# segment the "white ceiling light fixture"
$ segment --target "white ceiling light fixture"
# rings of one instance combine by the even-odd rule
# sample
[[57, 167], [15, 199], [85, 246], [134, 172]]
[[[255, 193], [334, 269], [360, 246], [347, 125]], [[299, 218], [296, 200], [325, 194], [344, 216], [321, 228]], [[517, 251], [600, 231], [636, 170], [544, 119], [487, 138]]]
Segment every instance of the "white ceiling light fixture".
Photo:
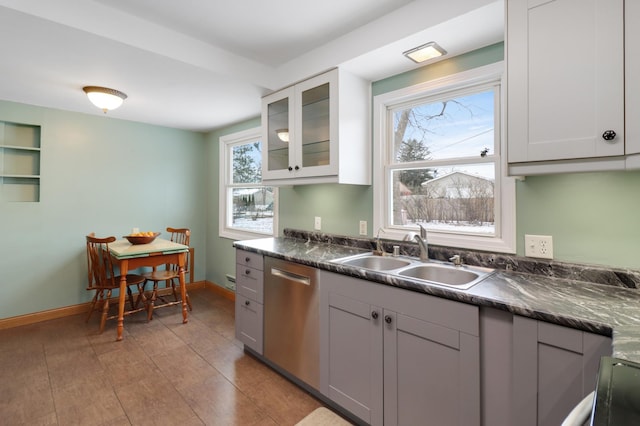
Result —
[[408, 58], [417, 63], [421, 63], [431, 59], [439, 57], [445, 55], [447, 52], [435, 42], [430, 42], [425, 44], [409, 50], [402, 53]]
[[87, 86], [82, 89], [87, 95], [90, 101], [97, 107], [103, 110], [105, 114], [110, 110], [116, 109], [121, 106], [123, 102], [127, 97], [126, 93], [113, 89], [96, 86]]
[[279, 139], [284, 142], [289, 142], [289, 133], [288, 129], [284, 128], [285, 129], [280, 129], [276, 130], [276, 133]]

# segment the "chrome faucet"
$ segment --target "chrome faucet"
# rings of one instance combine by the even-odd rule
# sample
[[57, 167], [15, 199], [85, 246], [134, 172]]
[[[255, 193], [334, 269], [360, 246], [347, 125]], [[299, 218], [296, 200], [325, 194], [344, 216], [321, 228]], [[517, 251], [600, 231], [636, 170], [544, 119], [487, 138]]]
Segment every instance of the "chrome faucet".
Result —
[[420, 231], [419, 235], [412, 232], [406, 234], [403, 240], [408, 241], [412, 240], [412, 239], [417, 241], [420, 249], [420, 260], [423, 262], [429, 262], [428, 251], [428, 247], [427, 232], [426, 228], [422, 225], [418, 224]]
[[379, 228], [377, 233], [376, 240], [376, 249], [373, 253], [374, 255], [378, 255], [383, 256], [384, 254], [384, 250], [380, 240], [380, 232], [386, 232], [381, 228]]

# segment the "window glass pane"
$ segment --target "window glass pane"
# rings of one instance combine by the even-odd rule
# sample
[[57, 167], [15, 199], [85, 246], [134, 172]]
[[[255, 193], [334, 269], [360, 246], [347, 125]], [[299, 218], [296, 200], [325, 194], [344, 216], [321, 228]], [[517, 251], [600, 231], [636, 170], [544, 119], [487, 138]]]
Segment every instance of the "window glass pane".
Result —
[[232, 183], [261, 183], [261, 141], [256, 141], [248, 143], [232, 146]]
[[394, 150], [394, 161], [401, 163], [419, 160], [434, 160], [460, 157], [479, 156], [483, 151], [485, 155], [494, 155], [494, 90], [489, 90], [478, 93], [459, 96], [437, 101], [433, 101], [406, 108], [393, 110]]
[[329, 82], [302, 92], [302, 155], [303, 167], [309, 167], [325, 165], [329, 164], [330, 158], [330, 137], [329, 133], [330, 129], [329, 119], [330, 111], [330, 105], [329, 98], [330, 92]]
[[235, 188], [231, 189], [232, 201], [232, 227], [238, 229], [269, 234], [273, 234], [274, 198], [274, 188], [270, 187], [247, 187], [245, 188]]
[[416, 169], [392, 170], [392, 224], [398, 226], [415, 227], [417, 223], [425, 224], [428, 229], [440, 231], [472, 233], [495, 235], [494, 199], [495, 163], [474, 164]]
[[289, 102], [289, 98], [284, 98], [268, 105], [268, 157], [267, 164], [268, 170], [282, 170], [287, 168], [289, 164], [289, 152], [288, 135], [285, 140], [277, 135], [281, 131], [288, 134], [289, 128], [293, 123], [288, 123]]

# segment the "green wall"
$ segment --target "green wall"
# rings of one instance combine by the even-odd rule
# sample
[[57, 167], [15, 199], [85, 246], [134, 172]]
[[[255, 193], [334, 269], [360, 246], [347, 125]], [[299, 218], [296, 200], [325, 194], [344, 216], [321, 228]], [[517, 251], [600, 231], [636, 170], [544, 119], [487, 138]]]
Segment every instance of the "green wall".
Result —
[[321, 216], [322, 232], [344, 235], [359, 236], [359, 220], [366, 220], [368, 225], [368, 234], [371, 235], [371, 229], [373, 221], [372, 206], [373, 195], [371, 186], [328, 184], [322, 185], [308, 185], [285, 187], [280, 190], [280, 212], [279, 216], [280, 224], [280, 230], [287, 228], [314, 230], [314, 216]]
[[553, 235], [554, 258], [563, 261], [615, 266], [640, 270], [640, 171], [633, 172], [611, 172], [583, 173], [528, 177], [522, 182], [517, 182], [517, 216], [518, 254], [524, 254], [524, 234]]
[[504, 47], [503, 43], [498, 43], [470, 52], [466, 53], [450, 59], [444, 60], [384, 79], [372, 83], [372, 95], [374, 96], [411, 86], [427, 81], [443, 77], [503, 60], [504, 56]]
[[[86, 257], [83, 237], [88, 233], [122, 236], [133, 227], [162, 231], [168, 226], [188, 226], [193, 230], [192, 243], [196, 251], [195, 279], [225, 285], [226, 274], [235, 275], [233, 241], [218, 236], [219, 207], [218, 203], [219, 137], [260, 125], [260, 119], [256, 118], [205, 134], [113, 119], [108, 116], [82, 114], [0, 101], [0, 121], [42, 125], [41, 180], [41, 201], [37, 203], [0, 203], [0, 270], [3, 276], [0, 291], [0, 319], [83, 303], [92, 296], [86, 291]], [[553, 235], [554, 253], [557, 260], [640, 269], [640, 262], [637, 257], [640, 228], [637, 217], [640, 210], [640, 172], [592, 173], [531, 177], [517, 183], [517, 254], [524, 254], [524, 233]], [[368, 235], [372, 237], [372, 186], [326, 185], [281, 187], [279, 226], [280, 232], [286, 227], [313, 231], [313, 216], [322, 216], [322, 232], [358, 236], [358, 222], [365, 219], [369, 223]], [[501, 60], [503, 56], [503, 44], [498, 44], [373, 83], [371, 92], [375, 95]]]
[[[528, 177], [516, 185], [517, 208], [517, 255], [524, 255], [524, 234], [553, 235], [555, 260], [604, 265], [627, 268], [640, 269], [638, 242], [640, 238], [640, 225], [636, 218], [640, 209], [640, 172], [589, 173]], [[280, 193], [280, 229], [287, 227], [313, 231], [313, 216], [322, 216], [322, 232], [357, 236], [359, 220], [368, 220], [368, 235], [373, 236], [372, 217], [373, 187], [342, 185], [309, 185], [283, 188]], [[502, 60], [504, 55], [503, 43], [499, 43], [472, 52], [372, 83], [372, 95], [377, 95]], [[223, 277], [227, 273], [234, 274], [232, 267], [222, 266], [233, 260], [232, 253], [220, 254], [224, 260], [217, 265], [209, 265], [208, 276]], [[217, 148], [217, 137], [237, 130], [223, 129], [207, 139]], [[229, 250], [231, 243], [217, 243], [218, 250]], [[250, 128], [260, 122], [252, 119]], [[241, 130], [236, 124], [233, 129]]]
[[201, 176], [206, 175], [205, 140], [203, 134], [114, 119], [102, 114], [89, 115], [0, 101], [0, 121], [41, 125], [41, 170], [40, 202], [0, 202], [0, 319], [88, 302], [93, 295], [86, 291], [87, 277], [85, 235], [94, 232], [100, 236], [124, 236], [135, 226], [143, 230], [165, 231], [167, 226], [190, 227], [193, 233], [191, 242], [196, 252], [195, 278], [202, 281], [205, 277], [206, 242], [205, 237], [207, 187]]

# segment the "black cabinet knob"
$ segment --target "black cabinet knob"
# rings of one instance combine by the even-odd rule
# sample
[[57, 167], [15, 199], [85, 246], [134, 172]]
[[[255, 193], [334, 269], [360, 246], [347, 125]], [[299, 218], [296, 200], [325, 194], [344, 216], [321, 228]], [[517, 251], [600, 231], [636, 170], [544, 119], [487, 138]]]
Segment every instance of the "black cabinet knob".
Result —
[[602, 134], [602, 138], [607, 141], [609, 141], [613, 140], [616, 136], [616, 132], [612, 130], [607, 130]]
[[290, 165], [288, 168], [289, 171], [292, 171], [293, 169]]
[[377, 319], [379, 315], [377, 311], [373, 311], [371, 312], [371, 316], [373, 319]]
[[250, 261], [250, 257], [246, 257], [245, 259], [245, 263], [246, 261], [247, 263]]
[[246, 300], [245, 303], [246, 306], [249, 306], [250, 305], [250, 301], [248, 300]]
[[297, 165], [296, 164], [295, 169], [296, 171], [300, 169], [301, 168]]
[[388, 315], [385, 316], [385, 321], [387, 324], [391, 324], [392, 320], [392, 317]]
[[250, 270], [248, 269], [245, 270], [245, 275], [250, 275]]

